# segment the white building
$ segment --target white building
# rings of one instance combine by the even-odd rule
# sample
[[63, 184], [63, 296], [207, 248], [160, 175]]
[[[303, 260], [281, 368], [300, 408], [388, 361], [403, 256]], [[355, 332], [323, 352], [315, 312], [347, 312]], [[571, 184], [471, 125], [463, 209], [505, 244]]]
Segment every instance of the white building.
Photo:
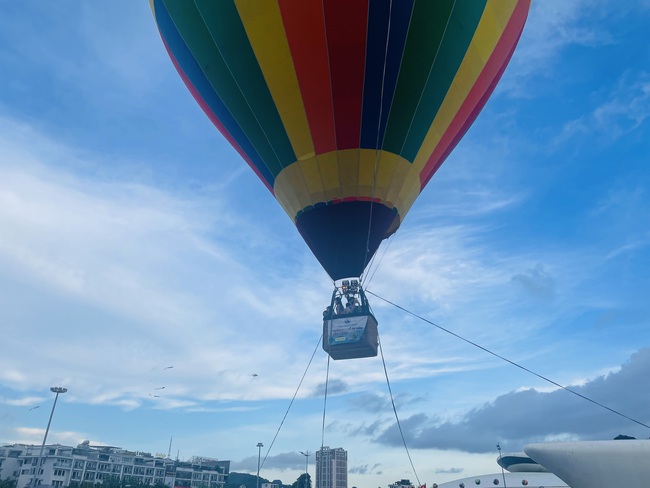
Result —
[[409, 479], [402, 479], [402, 480], [389, 484], [389, 488], [415, 488], [415, 486], [411, 483]]
[[12, 479], [17, 479], [19, 475], [22, 464], [20, 457], [24, 450], [19, 446], [6, 446], [4, 447], [0, 447], [0, 480], [3, 480], [7, 478]]
[[211, 488], [223, 488], [226, 482], [231, 461], [219, 461], [215, 459], [194, 457], [187, 462], [176, 461], [160, 455], [154, 456], [148, 453], [130, 451], [110, 446], [92, 446], [86, 441], [75, 448], [58, 444], [45, 446], [39, 463], [40, 446], [17, 444], [0, 447], [0, 479], [8, 478], [17, 480], [16, 488], [22, 488], [43, 485], [58, 487], [67, 487], [71, 484], [87, 482], [94, 484], [102, 484], [107, 478], [138, 482], [151, 485], [162, 484], [172, 487]]
[[322, 447], [316, 454], [316, 484], [315, 488], [347, 488], [348, 484], [347, 473], [347, 452], [342, 448], [336, 448]]

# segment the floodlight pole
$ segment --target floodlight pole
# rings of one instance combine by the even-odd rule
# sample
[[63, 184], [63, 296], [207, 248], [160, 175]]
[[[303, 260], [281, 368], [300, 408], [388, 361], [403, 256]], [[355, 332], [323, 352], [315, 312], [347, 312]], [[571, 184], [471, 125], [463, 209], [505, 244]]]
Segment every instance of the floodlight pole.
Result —
[[306, 457], [305, 470], [305, 483], [304, 488], [310, 488], [307, 483], [308, 483], [308, 461], [310, 454], [308, 449], [306, 453], [301, 451], [299, 453]]
[[[502, 475], [503, 480], [504, 488], [507, 488], [506, 482], [504, 469], [500, 462], [499, 463], [501, 467]], [[499, 461], [501, 461], [501, 447], [499, 443], [498, 443], [496, 447], [497, 447], [499, 454]]]
[[68, 392], [67, 388], [59, 387], [51, 387], [50, 391], [56, 394], [44, 436], [41, 447], [36, 468], [34, 474], [32, 478], [31, 483], [32, 488], [36, 487], [36, 478], [40, 469], [41, 461], [49, 430], [59, 395]]
[[260, 470], [261, 449], [263, 446], [263, 444], [261, 442], [257, 444], [258, 450], [258, 458], [257, 477], [257, 488], [259, 488], [260, 482], [259, 474]]

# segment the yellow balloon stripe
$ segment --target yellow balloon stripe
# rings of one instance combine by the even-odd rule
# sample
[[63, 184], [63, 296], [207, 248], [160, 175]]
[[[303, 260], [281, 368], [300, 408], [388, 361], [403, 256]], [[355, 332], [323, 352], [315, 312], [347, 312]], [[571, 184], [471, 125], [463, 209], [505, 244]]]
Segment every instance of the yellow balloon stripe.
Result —
[[359, 149], [348, 149], [350, 150], [338, 151], [338, 167], [340, 178], [341, 195], [343, 198], [348, 197], [354, 197], [359, 196], [358, 191], [359, 159]]
[[[321, 200], [320, 202], [325, 202], [341, 198], [340, 179], [337, 151], [333, 151], [300, 162], [298, 168], [306, 166], [316, 165], [320, 173], [326, 197], [326, 200]], [[296, 213], [302, 209], [296, 209], [296, 212], [290, 215], [291, 218], [295, 218]], [[314, 200], [313, 203], [319, 203], [318, 200]]]
[[314, 156], [314, 147], [293, 61], [287, 40], [278, 1], [274, 0], [236, 0], [236, 6], [250, 42], [293, 149], [299, 160]]
[[[375, 185], [376, 179], [374, 176], [375, 170], [375, 166], [379, 158], [377, 157], [382, 153], [371, 151], [360, 151], [359, 156], [359, 169], [358, 190], [358, 194], [367, 195], [373, 195], [373, 188]], [[376, 187], [380, 186], [377, 182]]]
[[[289, 216], [295, 220], [297, 214], [315, 203], [325, 203], [344, 198], [363, 200], [374, 199], [391, 208], [395, 208], [400, 215], [404, 215], [403, 208], [412, 203], [420, 192], [420, 182], [419, 175], [407, 160], [395, 154], [371, 149], [350, 149], [331, 152], [301, 161], [297, 161], [284, 168], [275, 181], [274, 189], [276, 198]], [[375, 165], [377, 169], [376, 179], [373, 177]], [[341, 187], [342, 182], [349, 182], [347, 186]], [[404, 192], [404, 187], [410, 191]]]
[[[433, 122], [415, 159], [413, 165], [418, 174], [421, 172], [470, 91], [476, 82], [500, 38], [517, 3], [517, 0], [500, 0], [488, 2], [468, 50], [436, 117]], [[403, 188], [401, 196], [405, 202], [412, 192], [411, 188]], [[409, 205], [404, 211], [408, 211]]]

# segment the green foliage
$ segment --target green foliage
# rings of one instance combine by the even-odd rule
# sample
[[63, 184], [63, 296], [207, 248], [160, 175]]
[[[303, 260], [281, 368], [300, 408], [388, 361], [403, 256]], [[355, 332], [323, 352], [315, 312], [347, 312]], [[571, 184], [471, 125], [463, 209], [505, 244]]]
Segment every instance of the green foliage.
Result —
[[[257, 488], [257, 476], [245, 473], [241, 473], [231, 472], [228, 476], [227, 481], [226, 488], [238, 488], [242, 485], [244, 485], [248, 488]], [[260, 484], [269, 482], [266, 478], [260, 477]]]
[[14, 479], [7, 478], [3, 480], [0, 480], [0, 488], [15, 488], [18, 480]]
[[[234, 472], [230, 472], [227, 478], [227, 482], [223, 488], [239, 488], [243, 485], [247, 488], [257, 488], [257, 477], [255, 474], [251, 474]], [[281, 480], [277, 479], [271, 482], [265, 478], [260, 476], [260, 487], [262, 483], [271, 483], [279, 485], [282, 488], [291, 488], [291, 485], [283, 484]]]
[[309, 474], [304, 473], [299, 476], [299, 478], [292, 484], [292, 488], [312, 488], [311, 477]]
[[104, 479], [102, 484], [103, 488], [122, 488], [122, 483], [118, 476], [110, 476]]
[[[140, 479], [134, 478], [123, 477], [119, 483], [119, 487], [108, 487], [111, 488], [144, 488], [146, 487], [151, 488], [151, 485], [143, 483]], [[106, 480], [103, 481], [106, 483]]]

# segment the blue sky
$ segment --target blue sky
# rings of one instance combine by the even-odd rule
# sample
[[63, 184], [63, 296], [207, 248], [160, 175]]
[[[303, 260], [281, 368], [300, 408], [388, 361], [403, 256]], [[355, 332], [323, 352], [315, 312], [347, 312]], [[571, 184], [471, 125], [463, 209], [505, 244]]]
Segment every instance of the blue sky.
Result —
[[[172, 453], [184, 458], [196, 455], [232, 460], [234, 471], [256, 472], [258, 441], [269, 447], [321, 335], [321, 313], [331, 294], [331, 283], [277, 203], [206, 118], [182, 84], [162, 46], [147, 2], [3, 2], [0, 14], [0, 442], [40, 443], [53, 400], [49, 386], [68, 386], [57, 407], [48, 441], [75, 445], [83, 440], [166, 454], [173, 435]], [[650, 47], [647, 36], [650, 14], [649, 1], [541, 0], [534, 3], [518, 49], [491, 101], [417, 201], [399, 231], [379, 250], [380, 261], [367, 287], [371, 292], [639, 421], [649, 425], [650, 325]], [[621, 433], [647, 439], [648, 429], [580, 399], [455, 338], [371, 296], [395, 401], [419, 480], [428, 484], [495, 470], [496, 444], [518, 451], [528, 442], [553, 439], [607, 439]], [[332, 363], [324, 435], [322, 393], [328, 360], [320, 348], [261, 471], [264, 477], [292, 483], [305, 468], [300, 450], [316, 451], [321, 444], [348, 449], [351, 486], [372, 487], [415, 476], [397, 433], [380, 358]]]

